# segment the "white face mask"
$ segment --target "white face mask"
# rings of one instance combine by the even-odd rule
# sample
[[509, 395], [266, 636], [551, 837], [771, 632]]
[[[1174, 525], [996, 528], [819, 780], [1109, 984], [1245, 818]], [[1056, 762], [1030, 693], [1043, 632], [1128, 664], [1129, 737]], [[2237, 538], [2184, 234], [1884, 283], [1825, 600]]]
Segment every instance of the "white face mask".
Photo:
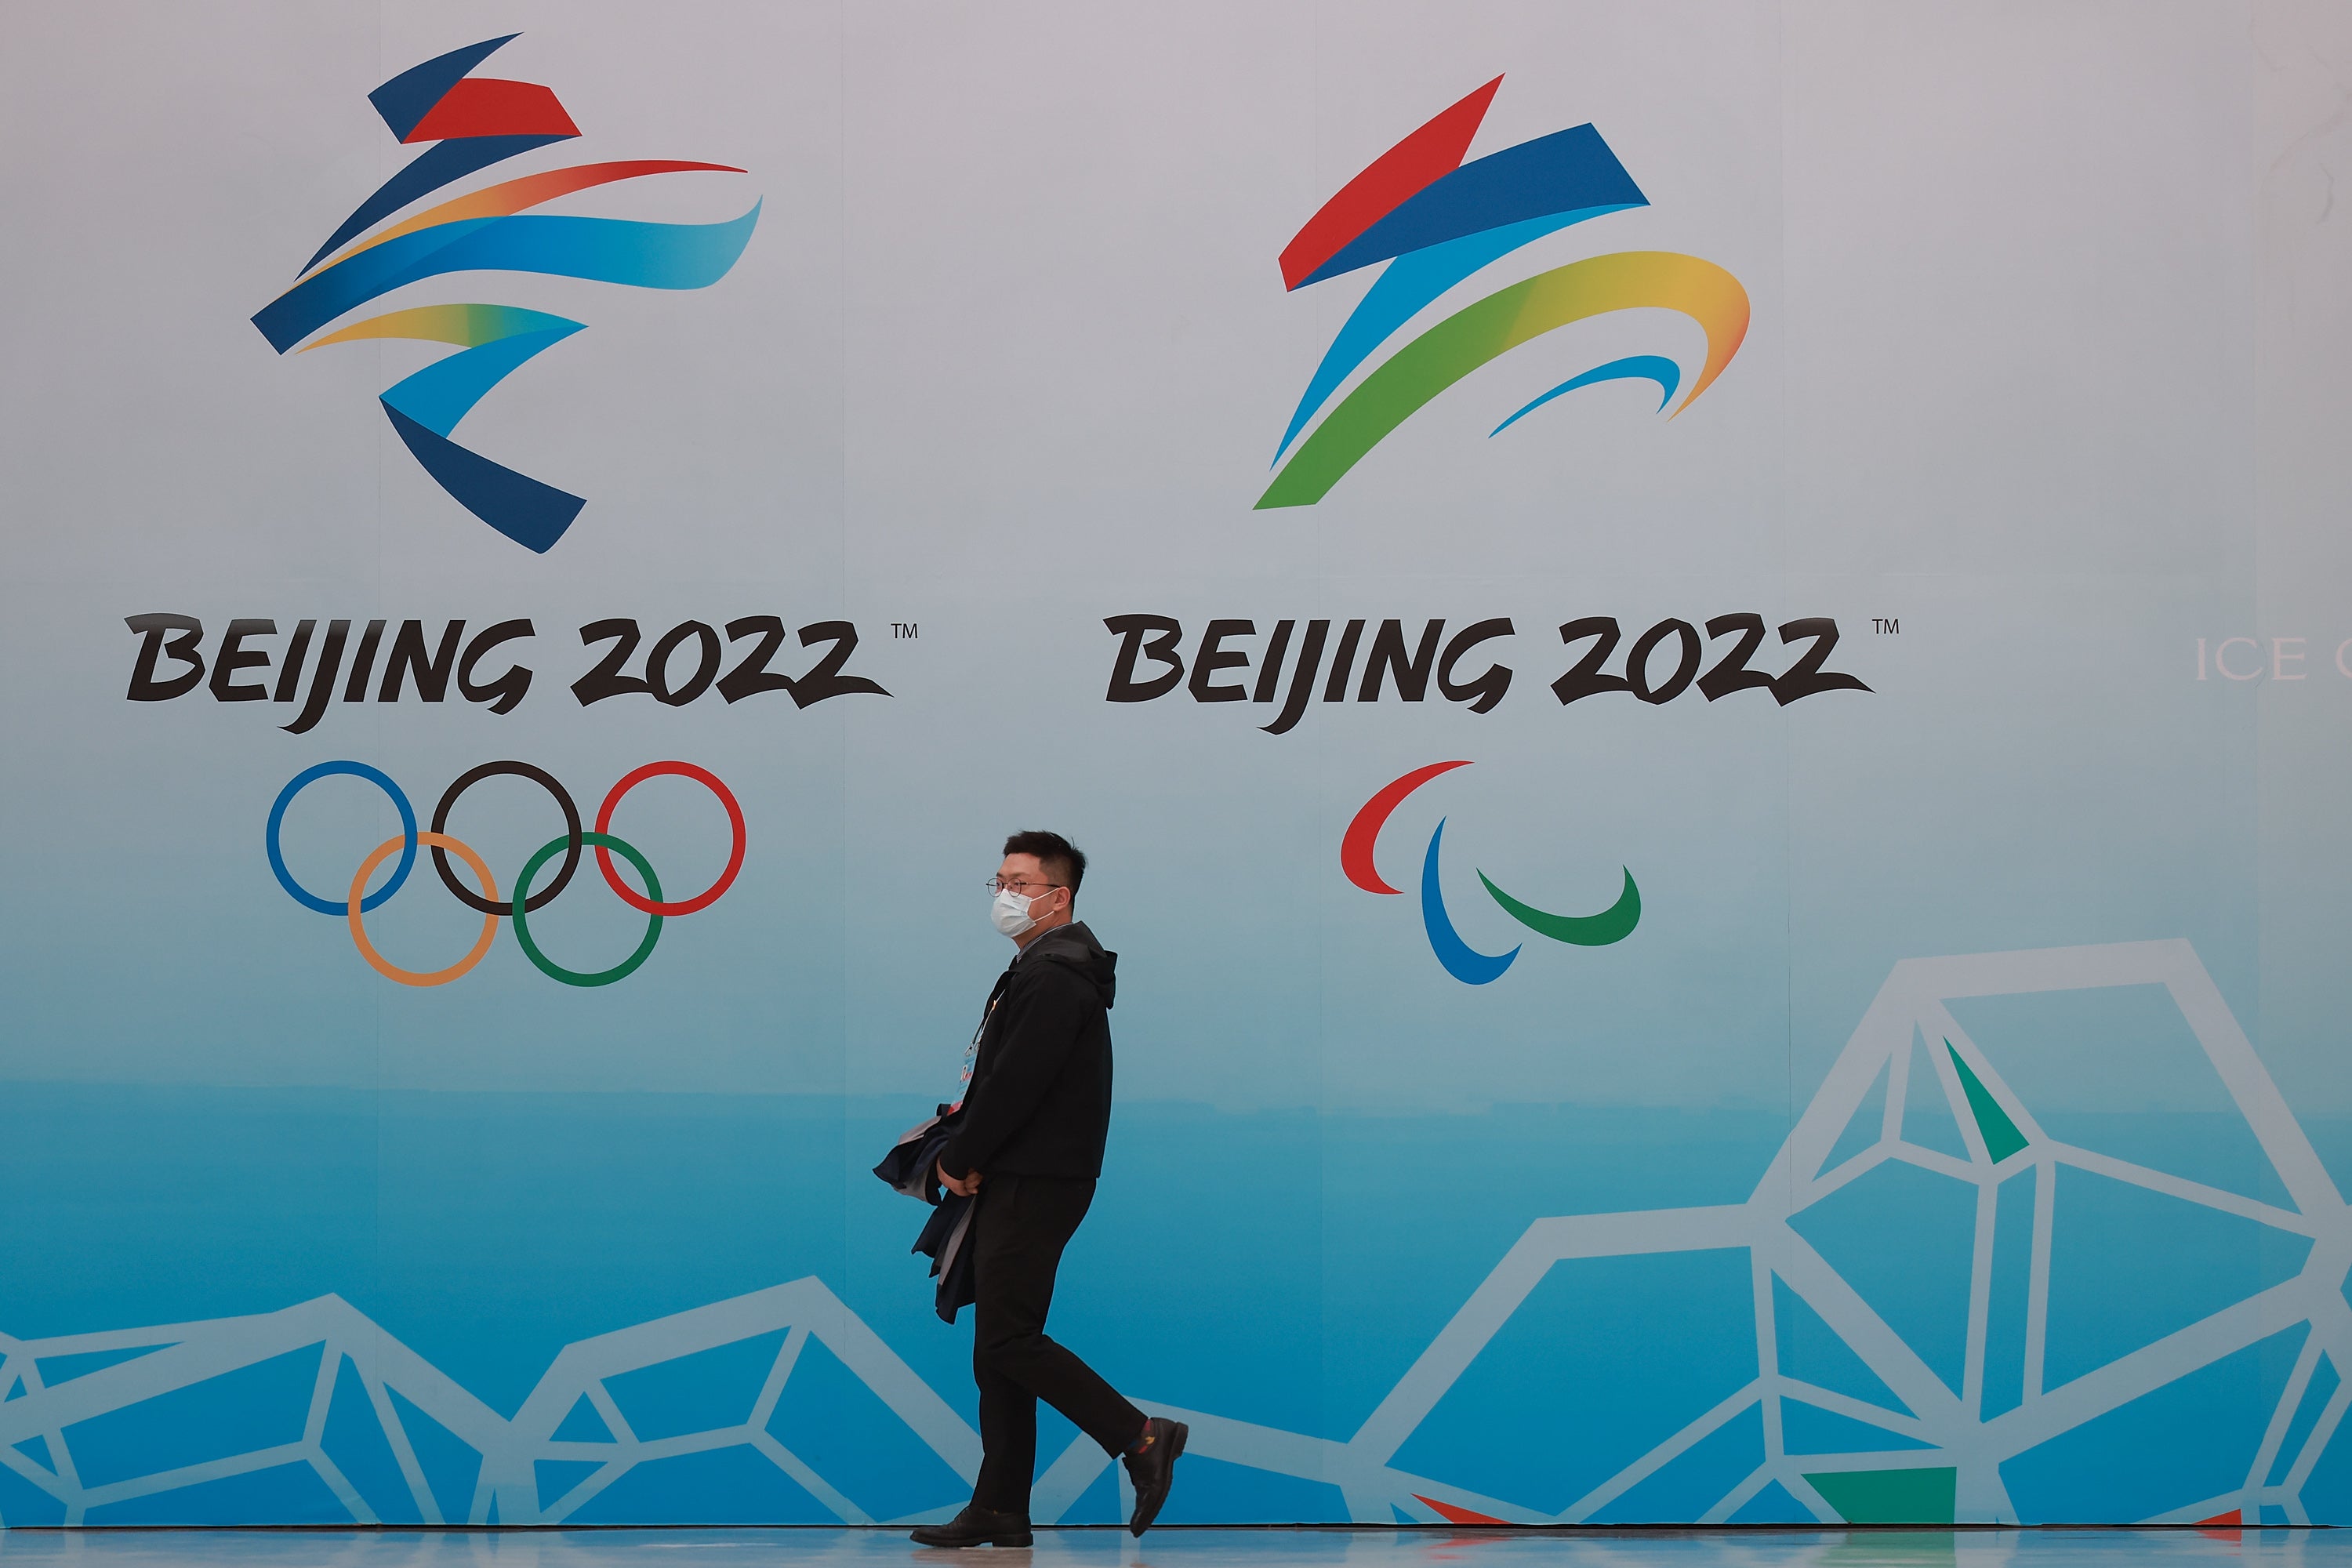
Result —
[[999, 890], [992, 905], [991, 919], [996, 930], [1007, 938], [1016, 938], [1031, 930], [1037, 923], [1030, 912], [1034, 900], [1022, 896], [1008, 888]]

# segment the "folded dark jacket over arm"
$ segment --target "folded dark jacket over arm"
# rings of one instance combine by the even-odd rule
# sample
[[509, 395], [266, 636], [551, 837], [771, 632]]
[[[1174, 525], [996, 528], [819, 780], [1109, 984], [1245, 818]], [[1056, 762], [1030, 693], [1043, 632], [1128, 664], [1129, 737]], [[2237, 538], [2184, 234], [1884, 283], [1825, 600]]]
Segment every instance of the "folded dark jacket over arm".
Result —
[[961, 1307], [975, 1300], [976, 1278], [971, 1249], [966, 1244], [974, 1200], [942, 1190], [935, 1168], [958, 1116], [943, 1106], [940, 1114], [908, 1131], [875, 1169], [875, 1174], [896, 1190], [936, 1206], [909, 1250], [933, 1258], [930, 1273], [938, 1280], [934, 1309], [942, 1320], [952, 1324]]

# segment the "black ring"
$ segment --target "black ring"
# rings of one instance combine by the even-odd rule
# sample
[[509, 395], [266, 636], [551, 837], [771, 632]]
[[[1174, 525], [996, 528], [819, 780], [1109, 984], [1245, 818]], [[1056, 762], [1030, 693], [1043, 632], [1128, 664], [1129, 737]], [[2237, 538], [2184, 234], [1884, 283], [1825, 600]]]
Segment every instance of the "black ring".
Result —
[[[533, 781], [551, 794], [565, 816], [568, 842], [562, 866], [551, 881], [524, 902], [525, 912], [535, 913], [563, 890], [580, 863], [583, 847], [583, 826], [577, 805], [560, 783], [544, 770], [527, 763], [509, 760], [483, 763], [457, 777], [442, 795], [433, 815], [431, 832], [444, 834], [448, 815], [458, 797], [474, 784], [492, 775], [509, 774]], [[460, 883], [446, 852], [436, 847], [433, 851], [436, 868], [446, 887], [468, 907], [480, 913], [509, 913], [510, 903], [494, 903]]]

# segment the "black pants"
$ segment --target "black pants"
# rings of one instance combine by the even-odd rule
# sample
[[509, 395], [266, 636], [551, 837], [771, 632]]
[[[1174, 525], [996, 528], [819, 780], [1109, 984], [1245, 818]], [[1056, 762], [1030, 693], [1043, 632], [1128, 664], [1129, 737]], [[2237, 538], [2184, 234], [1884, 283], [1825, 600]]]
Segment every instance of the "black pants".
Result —
[[1042, 1397], [1111, 1454], [1118, 1454], [1139, 1437], [1147, 1418], [1080, 1359], [1044, 1332], [1061, 1254], [1091, 1204], [1094, 1180], [992, 1173], [983, 1179], [972, 1224], [976, 1289], [973, 1363], [984, 1456], [973, 1498], [980, 1508], [1026, 1514], [1036, 1465], [1036, 1401]]

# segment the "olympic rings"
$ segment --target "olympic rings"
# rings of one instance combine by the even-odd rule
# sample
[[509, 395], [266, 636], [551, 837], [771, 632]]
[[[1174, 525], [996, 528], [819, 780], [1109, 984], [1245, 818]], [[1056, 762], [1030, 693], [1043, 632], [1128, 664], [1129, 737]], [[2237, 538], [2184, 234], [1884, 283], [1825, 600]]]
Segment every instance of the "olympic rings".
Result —
[[[647, 930], [637, 949], [619, 964], [606, 971], [586, 973], [563, 968], [547, 958], [530, 935], [526, 915], [528, 889], [538, 870], [552, 854], [573, 841], [560, 837], [541, 848], [526, 864], [517, 882], [511, 911], [516, 938], [529, 960], [545, 974], [562, 983], [583, 987], [604, 985], [626, 977], [645, 962], [657, 942], [664, 917], [658, 912], [649, 914]], [[661, 889], [652, 866], [636, 849], [616, 837], [599, 832], [581, 836], [597, 848], [601, 858], [609, 848], [620, 851], [642, 874], [653, 900], [658, 901]]]
[[[488, 952], [500, 918], [510, 917], [526, 958], [543, 973], [565, 984], [597, 987], [627, 977], [651, 956], [665, 918], [694, 913], [714, 903], [733, 885], [746, 857], [747, 833], [740, 804], [716, 774], [692, 763], [670, 760], [646, 764], [624, 776], [604, 798], [593, 832], [583, 832], [578, 805], [561, 783], [541, 768], [511, 759], [487, 763], [467, 771], [449, 785], [437, 802], [429, 828], [420, 831], [415, 808], [402, 788], [383, 771], [354, 760], [318, 763], [299, 773], [278, 793], [268, 814], [264, 843], [270, 869], [281, 887], [305, 909], [345, 919], [357, 950], [372, 968], [396, 983], [421, 987], [445, 984], [472, 971]], [[728, 813], [731, 829], [730, 860], [712, 886], [692, 899], [665, 903], [658, 877], [643, 853], [608, 831], [614, 811], [630, 788], [661, 773], [688, 777], [709, 788]], [[294, 799], [310, 784], [334, 774], [348, 774], [373, 784], [389, 797], [399, 814], [402, 834], [377, 846], [361, 863], [345, 898], [340, 903], [312, 893], [296, 879], [285, 862], [281, 841], [284, 819]], [[564, 890], [577, 869], [583, 846], [594, 847], [604, 879], [627, 904], [648, 916], [646, 933], [632, 955], [612, 969], [593, 973], [571, 971], [548, 958], [530, 935], [527, 920]], [[389, 963], [373, 945], [362, 919], [400, 890], [415, 866], [420, 847], [430, 850], [439, 878], [462, 902], [486, 917], [479, 938], [457, 963], [432, 972], [409, 971]], [[501, 773], [522, 777], [547, 790], [563, 815], [566, 831], [530, 857], [509, 899], [501, 899], [490, 868], [472, 847], [443, 831], [459, 797], [475, 784]], [[617, 851], [644, 879], [643, 895], [623, 883], [610, 856]], [[384, 885], [371, 894], [366, 882], [397, 848], [400, 858]], [[451, 853], [467, 863], [481, 891], [464, 887], [448, 861]], [[561, 851], [563, 863], [545, 888], [532, 890], [538, 873]]]
[[266, 832], [266, 847], [270, 867], [282, 888], [305, 907], [329, 916], [344, 914], [344, 906], [311, 894], [296, 881], [284, 863], [280, 839], [283, 818], [293, 799], [311, 782], [334, 774], [349, 774], [368, 780], [380, 787], [394, 800], [403, 825], [402, 857], [387, 885], [362, 901], [362, 911], [373, 911], [400, 889], [413, 868], [419, 837], [414, 809], [404, 794], [388, 775], [372, 766], [353, 761], [332, 761], [314, 765], [295, 776], [278, 795], [269, 813]]
[[596, 847], [600, 869], [611, 889], [635, 910], [656, 916], [681, 916], [698, 912], [726, 893], [742, 867], [747, 845], [746, 824], [739, 803], [725, 784], [709, 771], [685, 762], [668, 761], [645, 764], [623, 777], [607, 795], [599, 809], [595, 826], [597, 835], [607, 835], [616, 805], [628, 791], [647, 778], [666, 774], [688, 777], [704, 784], [717, 796], [730, 817], [732, 837], [730, 860], [711, 888], [694, 899], [670, 903], [660, 902], [659, 890], [647, 877], [650, 898], [638, 895], [621, 880], [604, 846]]
[[[488, 762], [467, 772], [451, 784], [436, 806], [431, 826], [433, 834], [441, 834], [456, 800], [475, 784], [493, 775], [513, 774], [538, 784], [556, 799], [566, 823], [568, 848], [564, 863], [555, 878], [530, 904], [530, 912], [536, 912], [562, 892], [578, 868], [583, 827], [577, 806], [566, 789], [548, 773], [530, 764], [516, 761]], [[433, 851], [436, 870], [448, 889], [470, 908], [494, 917], [505, 914], [505, 907], [492, 897], [487, 900], [464, 888], [457, 880], [443, 849], [436, 846]]]
[[[383, 958], [369, 941], [363, 926], [362, 894], [369, 876], [390, 852], [405, 842], [401, 838], [387, 839], [362, 862], [352, 881], [346, 915], [354, 942], [363, 958], [381, 974], [399, 983], [421, 988], [446, 984], [469, 972], [489, 950], [496, 933], [500, 910], [493, 903], [474, 947], [457, 963], [438, 971], [424, 973], [399, 968]], [[486, 893], [495, 897], [495, 881], [488, 866], [472, 848], [438, 832], [429, 831], [418, 837], [440, 857], [446, 849], [457, 851], [477, 875]]]

